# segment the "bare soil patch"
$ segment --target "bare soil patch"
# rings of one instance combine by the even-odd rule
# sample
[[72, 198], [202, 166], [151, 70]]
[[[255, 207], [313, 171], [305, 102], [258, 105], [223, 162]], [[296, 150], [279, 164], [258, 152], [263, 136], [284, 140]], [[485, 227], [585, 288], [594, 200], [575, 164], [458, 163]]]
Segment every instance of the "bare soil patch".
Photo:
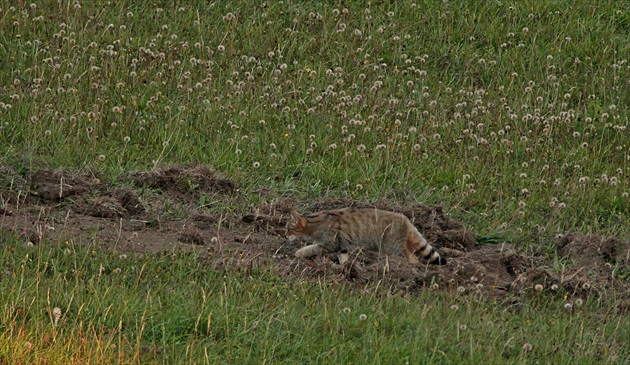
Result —
[[[629, 295], [630, 242], [614, 238], [606, 239], [592, 235], [566, 235], [557, 242], [557, 256], [563, 260], [560, 266], [548, 257], [525, 255], [509, 244], [476, 244], [476, 235], [459, 222], [445, 215], [441, 208], [420, 205], [402, 206], [394, 202], [384, 201], [371, 205], [346, 199], [322, 199], [304, 203], [279, 197], [271, 204], [264, 204], [247, 214], [219, 213], [200, 206], [200, 199], [205, 196], [217, 201], [238, 198], [238, 185], [210, 168], [200, 165], [176, 165], [153, 171], [133, 173], [117, 187], [105, 183], [103, 178], [90, 171], [38, 170], [27, 176], [4, 177], [0, 189], [0, 228], [18, 236], [24, 243], [47, 244], [58, 242], [93, 243], [125, 252], [147, 252], [196, 251], [209, 267], [219, 270], [238, 270], [250, 272], [270, 268], [278, 275], [288, 280], [326, 280], [366, 287], [375, 284], [393, 291], [410, 292], [428, 288], [473, 293], [492, 298], [511, 300], [533, 290], [538, 283], [545, 289], [555, 286], [574, 296], [613, 294], [627, 302]], [[348, 206], [375, 207], [404, 213], [449, 262], [446, 266], [410, 265], [403, 257], [381, 257], [366, 251], [351, 252], [351, 259], [344, 265], [337, 264], [333, 257], [324, 256], [302, 261], [294, 258], [294, 252], [306, 242], [291, 244], [284, 237], [284, 227], [293, 208], [305, 213]], [[173, 202], [175, 213], [166, 208], [165, 201]]]

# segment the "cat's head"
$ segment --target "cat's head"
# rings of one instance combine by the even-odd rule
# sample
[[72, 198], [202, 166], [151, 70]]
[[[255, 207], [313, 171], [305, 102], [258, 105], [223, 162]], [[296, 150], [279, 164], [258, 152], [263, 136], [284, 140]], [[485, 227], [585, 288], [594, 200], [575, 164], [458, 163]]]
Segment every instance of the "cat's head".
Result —
[[287, 223], [286, 228], [286, 232], [285, 237], [291, 242], [295, 240], [301, 236], [305, 234], [306, 221], [296, 210], [292, 210], [290, 219]]

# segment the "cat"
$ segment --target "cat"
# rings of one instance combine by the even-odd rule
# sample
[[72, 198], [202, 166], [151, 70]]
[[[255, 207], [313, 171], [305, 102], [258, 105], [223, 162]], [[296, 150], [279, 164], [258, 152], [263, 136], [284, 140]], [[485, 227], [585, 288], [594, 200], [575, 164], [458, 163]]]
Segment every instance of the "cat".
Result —
[[340, 209], [323, 211], [305, 216], [301, 215], [294, 210], [286, 227], [286, 237], [292, 242], [299, 238], [315, 242], [298, 250], [295, 255], [299, 260], [327, 253], [336, 253], [340, 264], [345, 263], [348, 259], [348, 253], [351, 248], [357, 247], [378, 252], [387, 255], [404, 255], [414, 266], [420, 262], [416, 253], [431, 264], [445, 265], [446, 261], [426, 240], [405, 215], [389, 211], [372, 208], [344, 208]]

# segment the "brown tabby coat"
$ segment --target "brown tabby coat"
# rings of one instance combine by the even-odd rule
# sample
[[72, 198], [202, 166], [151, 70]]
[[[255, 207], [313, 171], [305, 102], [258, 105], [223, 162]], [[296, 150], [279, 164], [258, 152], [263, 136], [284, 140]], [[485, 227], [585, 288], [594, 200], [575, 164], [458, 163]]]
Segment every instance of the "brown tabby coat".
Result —
[[387, 255], [398, 255], [402, 254], [413, 264], [420, 263], [416, 255], [419, 255], [432, 264], [445, 265], [446, 261], [426, 240], [407, 218], [403, 214], [372, 208], [345, 208], [333, 210], [323, 211], [306, 216], [302, 216], [295, 211], [291, 212], [291, 218], [287, 225], [286, 237], [291, 241], [300, 238], [313, 241], [314, 244], [299, 249], [295, 255], [299, 258], [307, 258], [324, 253], [337, 253], [341, 264], [348, 260], [348, 251], [352, 248], [357, 247], [378, 252]]

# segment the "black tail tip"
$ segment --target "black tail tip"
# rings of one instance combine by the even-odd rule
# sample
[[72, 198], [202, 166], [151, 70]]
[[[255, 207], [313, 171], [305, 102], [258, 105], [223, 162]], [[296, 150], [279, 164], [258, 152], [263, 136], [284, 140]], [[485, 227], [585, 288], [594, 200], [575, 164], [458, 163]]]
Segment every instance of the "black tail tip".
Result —
[[438, 258], [430, 262], [430, 264], [435, 265], [445, 265], [447, 264], [447, 260], [444, 257], [440, 256]]

